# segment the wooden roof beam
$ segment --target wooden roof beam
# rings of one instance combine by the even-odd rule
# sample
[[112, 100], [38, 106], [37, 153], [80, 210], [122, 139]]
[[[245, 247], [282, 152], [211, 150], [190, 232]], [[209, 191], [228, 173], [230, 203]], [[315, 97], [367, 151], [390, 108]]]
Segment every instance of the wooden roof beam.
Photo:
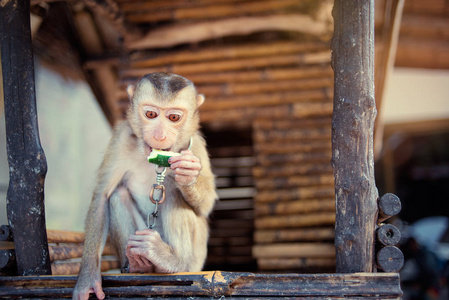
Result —
[[197, 22], [198, 23], [167, 25], [148, 32], [145, 36], [138, 40], [130, 41], [126, 43], [126, 47], [131, 50], [135, 50], [149, 48], [158, 48], [169, 47], [182, 44], [195, 43], [216, 38], [233, 35], [246, 35], [257, 32], [275, 30], [299, 32], [320, 37], [324, 40], [328, 40], [332, 32], [332, 24], [330, 20], [324, 19], [315, 19], [313, 16], [300, 14], [289, 14], [287, 15], [277, 15], [250, 17], [230, 18], [213, 21]]
[[123, 36], [125, 40], [133, 40], [142, 38], [143, 32], [139, 28], [131, 24], [126, 20], [125, 16], [118, 5], [114, 0], [83, 0], [85, 4], [95, 12], [111, 21], [112, 24], [119, 33]]

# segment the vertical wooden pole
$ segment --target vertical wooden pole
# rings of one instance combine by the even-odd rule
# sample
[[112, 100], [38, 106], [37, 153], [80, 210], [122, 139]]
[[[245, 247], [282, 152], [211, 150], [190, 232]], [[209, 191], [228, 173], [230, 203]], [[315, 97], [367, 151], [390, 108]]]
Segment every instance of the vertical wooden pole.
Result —
[[51, 274], [50, 264], [45, 221], [44, 196], [44, 181], [47, 168], [45, 156], [41, 146], [38, 131], [34, 76], [34, 71], [30, 24], [30, 3], [26, 0], [6, 0], [0, 2], [0, 34], [1, 56], [7, 141], [7, 149], [9, 168], [9, 185], [7, 193], [7, 214], [10, 226], [13, 232], [18, 271], [18, 275], [28, 275]]
[[332, 163], [334, 171], [336, 198], [336, 269], [338, 273], [372, 272], [374, 257], [374, 233], [377, 216], [377, 203], [378, 193], [375, 185], [374, 174], [373, 147], [373, 130], [376, 111], [374, 96], [374, 0], [335, 0], [333, 9], [334, 25], [334, 36], [332, 42], [332, 63], [334, 71], [334, 106], [332, 126]]

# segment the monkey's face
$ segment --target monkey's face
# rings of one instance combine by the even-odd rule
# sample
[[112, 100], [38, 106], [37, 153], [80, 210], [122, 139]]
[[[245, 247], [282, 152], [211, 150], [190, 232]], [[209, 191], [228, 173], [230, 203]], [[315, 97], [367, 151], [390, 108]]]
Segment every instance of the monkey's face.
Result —
[[137, 109], [138, 118], [141, 125], [143, 148], [145, 155], [149, 155], [153, 149], [169, 151], [179, 151], [181, 147], [186, 147], [185, 143], [189, 141], [190, 137], [199, 126], [194, 124], [199, 122], [194, 117], [197, 110], [196, 91], [190, 88], [185, 88], [169, 99], [161, 99], [161, 94], [148, 94], [144, 97], [140, 99]]

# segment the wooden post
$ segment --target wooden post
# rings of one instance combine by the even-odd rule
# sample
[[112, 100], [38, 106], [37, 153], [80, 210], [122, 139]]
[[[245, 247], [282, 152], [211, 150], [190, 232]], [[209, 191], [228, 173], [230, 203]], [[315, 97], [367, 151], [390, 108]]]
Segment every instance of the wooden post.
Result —
[[336, 269], [338, 273], [372, 272], [374, 259], [374, 239], [377, 216], [377, 203], [378, 193], [375, 185], [374, 174], [373, 147], [373, 130], [376, 111], [374, 96], [374, 0], [335, 0], [333, 11], [334, 23], [334, 36], [332, 42], [332, 63], [334, 71], [334, 102], [332, 128], [332, 163], [334, 171], [336, 203]]
[[44, 181], [47, 168], [45, 156], [40, 144], [38, 130], [35, 91], [33, 57], [31, 39], [29, 1], [17, 0], [1, 1], [0, 10], [0, 36], [2, 71], [4, 94], [8, 160], [9, 166], [9, 185], [7, 195], [7, 215], [13, 233], [18, 273], [20, 275], [32, 275], [51, 274], [50, 263], [46, 231], [44, 201]]

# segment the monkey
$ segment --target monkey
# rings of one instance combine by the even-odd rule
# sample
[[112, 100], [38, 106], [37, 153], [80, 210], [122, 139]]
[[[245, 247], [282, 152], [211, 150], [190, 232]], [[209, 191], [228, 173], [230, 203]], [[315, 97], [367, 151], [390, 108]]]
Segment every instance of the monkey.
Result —
[[[169, 273], [202, 271], [207, 253], [207, 244], [209, 232], [208, 218], [218, 197], [216, 193], [215, 181], [204, 139], [199, 130], [199, 108], [205, 99], [204, 95], [199, 94], [191, 81], [179, 75], [164, 73], [151, 73], [142, 77], [136, 86], [132, 85], [128, 86], [127, 91], [130, 101], [130, 106], [126, 114], [126, 119], [116, 126], [98, 173], [97, 183], [87, 215], [85, 226], [85, 240], [80, 270], [73, 294], [73, 299], [88, 299], [90, 293], [94, 293], [98, 299], [103, 299], [105, 295], [102, 288], [100, 268], [101, 255], [108, 236], [117, 253], [122, 266], [128, 265], [129, 273]], [[154, 211], [156, 205], [149, 200], [152, 185], [156, 182], [155, 166], [146, 161], [146, 157], [153, 149], [177, 152], [182, 155], [170, 157], [164, 183], [166, 200], [158, 205], [158, 214], [154, 228], [148, 229], [147, 219], [149, 213]]]

